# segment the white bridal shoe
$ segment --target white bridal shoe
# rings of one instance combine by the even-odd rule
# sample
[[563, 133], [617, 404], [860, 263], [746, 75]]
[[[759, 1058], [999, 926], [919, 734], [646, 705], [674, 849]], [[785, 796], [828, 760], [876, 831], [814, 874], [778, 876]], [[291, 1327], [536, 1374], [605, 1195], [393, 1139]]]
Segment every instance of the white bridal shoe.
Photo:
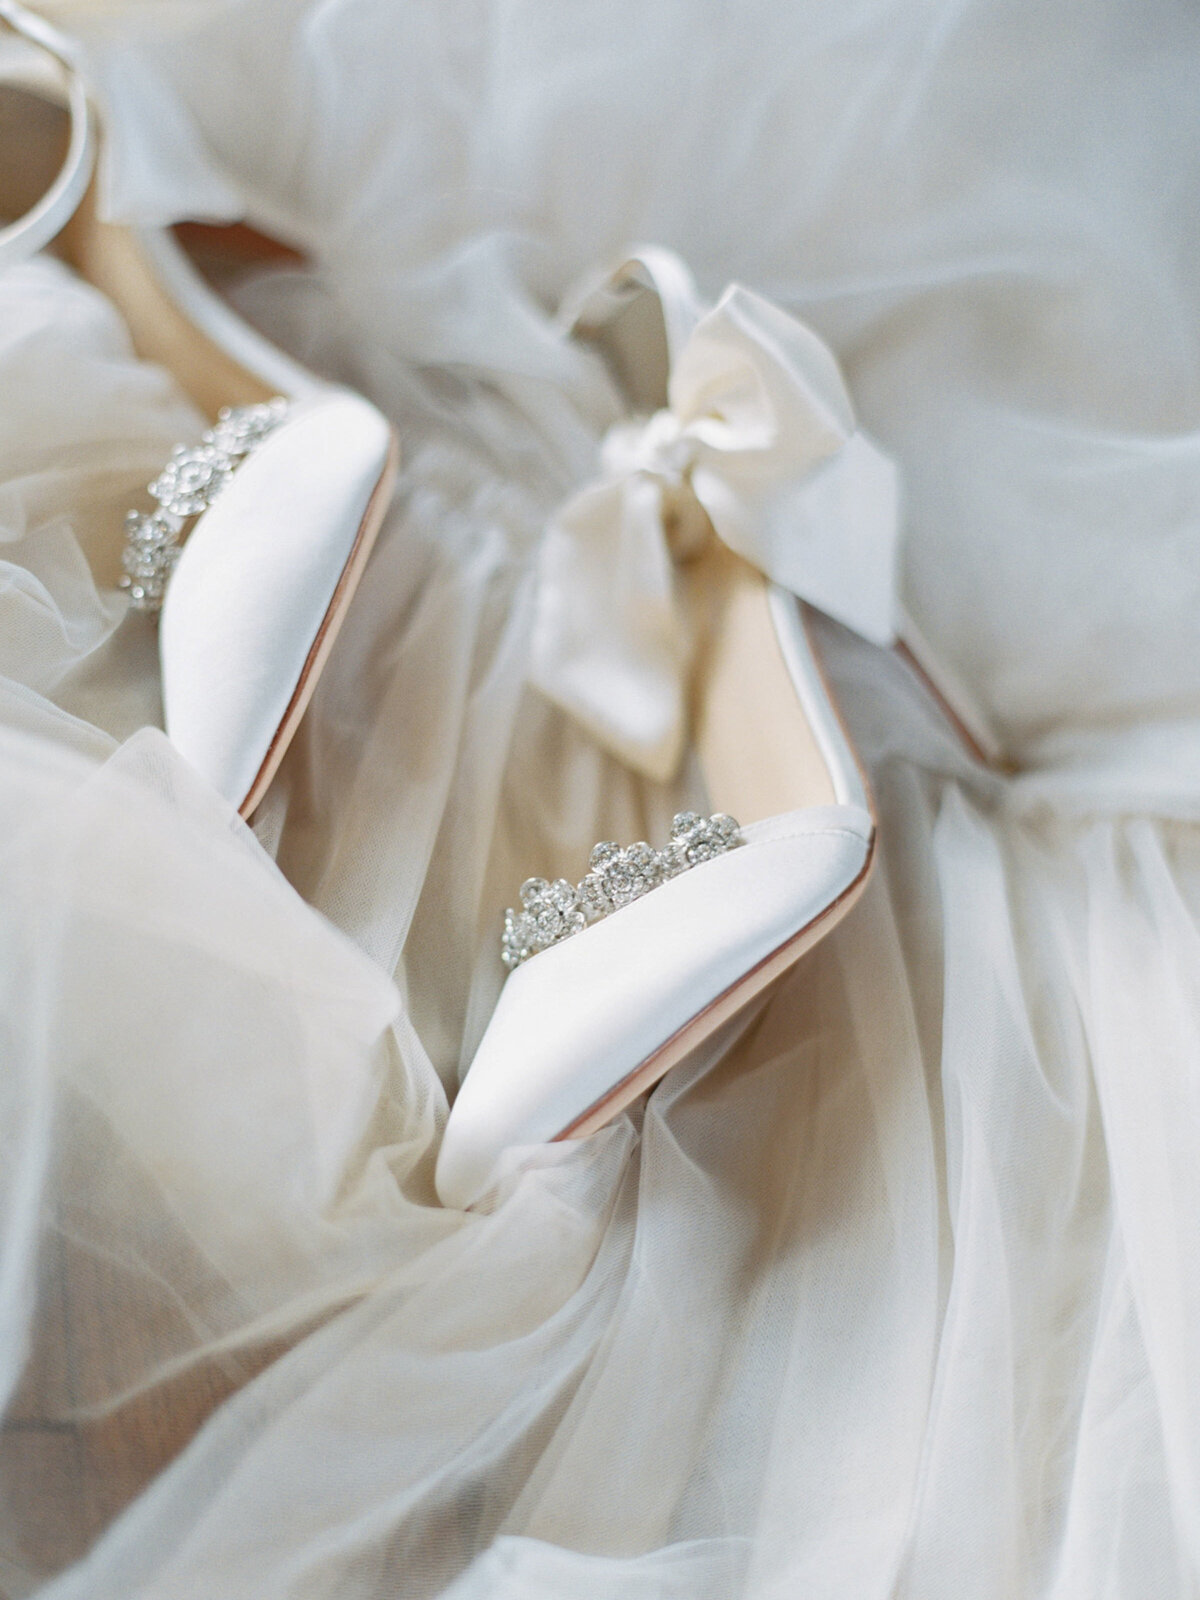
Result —
[[583, 1136], [602, 1126], [742, 1008], [837, 924], [865, 889], [876, 837], [869, 794], [824, 681], [805, 622], [814, 605], [879, 645], [900, 648], [978, 757], [996, 760], [998, 748], [965, 692], [940, 670], [894, 596], [898, 498], [894, 466], [859, 430], [834, 358], [813, 332], [762, 298], [736, 285], [706, 309], [681, 261], [666, 251], [644, 248], [611, 274], [584, 286], [564, 314], [571, 332], [601, 352], [631, 414], [604, 438], [600, 476], [562, 509], [544, 538], [532, 656], [533, 680], [628, 764], [660, 781], [672, 777], [691, 738], [717, 815], [680, 817], [665, 844], [599, 845], [581, 882], [530, 880], [505, 925], [501, 955], [512, 970], [449, 1117], [435, 1177], [444, 1204], [469, 1207], [494, 1183], [507, 1148]]
[[366, 562], [390, 497], [397, 455], [392, 428], [374, 407], [350, 391], [320, 382], [247, 327], [204, 283], [168, 231], [119, 228], [97, 220], [90, 186], [96, 151], [95, 119], [65, 38], [13, 0], [0, 0], [0, 51], [10, 42], [0, 97], [8, 161], [0, 176], [0, 216], [17, 219], [0, 229], [0, 270], [55, 241], [61, 255], [121, 309], [140, 355], [165, 364], [213, 422], [199, 441], [179, 447], [128, 520], [124, 581], [133, 610], [158, 610], [165, 731], [183, 756], [247, 817], [263, 797], [299, 724]]

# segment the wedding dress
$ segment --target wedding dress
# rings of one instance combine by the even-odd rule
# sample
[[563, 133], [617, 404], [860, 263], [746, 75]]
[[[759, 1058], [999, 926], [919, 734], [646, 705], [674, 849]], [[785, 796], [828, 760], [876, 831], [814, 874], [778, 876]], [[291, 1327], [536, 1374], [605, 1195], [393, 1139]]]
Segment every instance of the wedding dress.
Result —
[[[308, 251], [312, 265], [264, 271], [237, 291], [243, 310], [301, 360], [371, 396], [406, 440], [397, 500], [303, 726], [250, 831], [170, 748], [160, 724], [154, 635], [113, 590], [124, 509], [196, 420], [169, 376], [136, 360], [113, 308], [49, 257], [0, 275], [0, 1393], [0, 1594], [75, 1600], [627, 1597], [631, 1600], [1163, 1596], [1200, 1594], [1200, 743], [1200, 287], [1191, 192], [1200, 22], [1170, 0], [1097, 0], [1073, 11], [985, 0], [836, 3], [394, 6], [383, 0], [57, 8], [81, 41], [107, 111], [109, 208], [141, 222], [248, 214]], [[881, 866], [860, 906], [736, 1030], [666, 1078], [644, 1106], [586, 1141], [522, 1151], [490, 1211], [440, 1208], [432, 1171], [447, 1107], [496, 1001], [499, 913], [529, 866], [569, 873], [597, 838], [661, 836], [674, 809], [704, 796], [635, 779], [527, 684], [536, 547], [549, 518], [592, 472], [610, 401], [596, 369], [551, 317], [566, 285], [640, 238], [678, 249], [710, 295], [735, 278], [806, 318], [837, 351], [862, 421], [898, 462], [905, 487], [907, 604], [999, 723], [1020, 770], [1004, 778], [971, 763], [888, 657], [828, 624], [821, 641], [879, 804]]]

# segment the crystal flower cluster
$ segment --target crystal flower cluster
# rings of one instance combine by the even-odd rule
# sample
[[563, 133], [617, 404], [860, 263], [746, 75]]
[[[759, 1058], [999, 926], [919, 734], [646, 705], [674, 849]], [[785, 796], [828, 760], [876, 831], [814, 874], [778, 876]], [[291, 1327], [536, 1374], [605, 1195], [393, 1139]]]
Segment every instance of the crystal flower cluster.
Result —
[[669, 843], [659, 851], [643, 841], [622, 848], [613, 842], [601, 842], [592, 849], [587, 875], [575, 886], [563, 878], [552, 882], [539, 878], [528, 879], [520, 888], [521, 910], [507, 909], [501, 943], [502, 959], [510, 971], [535, 954], [567, 938], [640, 897], [682, 872], [741, 844], [740, 826], [733, 818], [720, 812], [708, 818], [688, 812], [674, 816]]
[[229, 481], [236, 467], [285, 419], [289, 404], [283, 397], [277, 397], [268, 402], [235, 408], [222, 408], [216, 424], [204, 433], [198, 446], [177, 446], [162, 473], [148, 487], [158, 507], [150, 513], [131, 511], [126, 518], [126, 544], [122, 560], [124, 575], [119, 586], [128, 592], [132, 609], [152, 614], [160, 610], [168, 582], [180, 553], [179, 537], [186, 522], [206, 510]]

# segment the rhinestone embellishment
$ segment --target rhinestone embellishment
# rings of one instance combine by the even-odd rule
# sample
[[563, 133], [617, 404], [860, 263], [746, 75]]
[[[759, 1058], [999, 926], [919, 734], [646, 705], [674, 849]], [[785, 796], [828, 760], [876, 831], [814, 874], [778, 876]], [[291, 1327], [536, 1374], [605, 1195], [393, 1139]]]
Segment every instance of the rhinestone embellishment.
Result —
[[740, 827], [734, 818], [720, 812], [708, 818], [687, 811], [674, 816], [669, 843], [659, 851], [643, 840], [623, 848], [612, 842], [601, 842], [592, 849], [587, 875], [575, 887], [566, 880], [529, 879], [520, 888], [521, 910], [507, 909], [501, 941], [501, 958], [510, 971], [534, 955], [637, 899], [686, 870], [738, 846], [742, 841]]
[[184, 519], [201, 513], [229, 481], [232, 464], [227, 456], [212, 445], [206, 443], [194, 448], [176, 446], [167, 467], [149, 486], [149, 491], [167, 517]]
[[286, 417], [289, 402], [281, 396], [270, 401], [238, 408], [222, 408], [215, 425], [204, 433], [198, 446], [177, 445], [161, 474], [148, 486], [157, 508], [149, 513], [130, 511], [125, 520], [126, 543], [122, 558], [124, 573], [119, 585], [129, 596], [132, 609], [149, 614], [160, 611], [169, 579], [180, 554], [179, 542], [185, 523], [205, 511], [227, 485], [237, 467]]

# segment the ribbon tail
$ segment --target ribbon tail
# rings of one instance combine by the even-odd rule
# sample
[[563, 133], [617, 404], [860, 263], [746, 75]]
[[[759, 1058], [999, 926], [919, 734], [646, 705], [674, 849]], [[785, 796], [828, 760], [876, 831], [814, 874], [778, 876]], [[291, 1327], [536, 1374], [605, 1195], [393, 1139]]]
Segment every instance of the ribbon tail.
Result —
[[677, 770], [687, 739], [686, 688], [692, 646], [678, 601], [676, 575], [662, 528], [662, 486], [640, 473], [624, 481], [593, 486], [573, 497], [549, 526], [539, 554], [538, 586], [531, 646], [531, 680], [545, 696], [568, 713], [624, 763], [658, 781], [667, 781]]

